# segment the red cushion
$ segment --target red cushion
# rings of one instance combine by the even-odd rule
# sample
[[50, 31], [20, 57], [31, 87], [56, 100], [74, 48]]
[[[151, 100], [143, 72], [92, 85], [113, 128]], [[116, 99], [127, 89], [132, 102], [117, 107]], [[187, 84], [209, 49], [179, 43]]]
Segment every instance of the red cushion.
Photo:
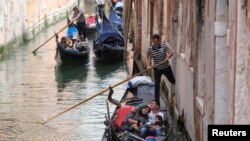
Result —
[[126, 118], [129, 112], [133, 110], [134, 108], [134, 106], [123, 106], [118, 109], [115, 121], [115, 125], [116, 127], [120, 127], [122, 123]]
[[86, 17], [88, 18], [86, 19], [88, 24], [93, 24], [94, 23], [96, 18], [94, 17], [96, 16], [88, 16], [90, 17]]

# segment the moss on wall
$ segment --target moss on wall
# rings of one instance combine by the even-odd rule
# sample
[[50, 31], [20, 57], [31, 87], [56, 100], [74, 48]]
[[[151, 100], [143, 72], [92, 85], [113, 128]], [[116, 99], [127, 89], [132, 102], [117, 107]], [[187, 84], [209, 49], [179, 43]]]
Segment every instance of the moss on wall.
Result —
[[2, 46], [0, 46], [0, 53], [1, 55], [4, 51], [4, 47]]
[[[47, 14], [44, 18], [44, 27], [45, 29], [49, 27], [48, 19]], [[54, 16], [54, 15], [53, 14], [53, 16]]]
[[0, 45], [0, 60], [1, 60], [7, 55], [15, 48], [26, 42], [27, 42], [24, 38], [25, 34], [25, 32], [22, 36], [18, 36], [17, 38], [17, 35], [14, 39], [7, 43], [2, 45]]
[[11, 52], [12, 49], [17, 46], [17, 42], [18, 41], [14, 40], [9, 43], [10, 44], [2, 45], [0, 47], [0, 60], [1, 60], [10, 52]]
[[[74, 3], [69, 5], [68, 6], [61, 9], [52, 15], [47, 15], [42, 19], [36, 23], [31, 27], [29, 29], [23, 28], [22, 31], [21, 35], [16, 35], [13, 40], [2, 45], [0, 45], [0, 59], [4, 57], [6, 55], [15, 47], [16, 47], [22, 43], [24, 43], [30, 40], [38, 33], [43, 30], [47, 28], [51, 25], [61, 20], [67, 16], [66, 11], [68, 11], [68, 9], [71, 9], [78, 4], [79, 0]], [[19, 20], [18, 20], [17, 22], [23, 22]]]

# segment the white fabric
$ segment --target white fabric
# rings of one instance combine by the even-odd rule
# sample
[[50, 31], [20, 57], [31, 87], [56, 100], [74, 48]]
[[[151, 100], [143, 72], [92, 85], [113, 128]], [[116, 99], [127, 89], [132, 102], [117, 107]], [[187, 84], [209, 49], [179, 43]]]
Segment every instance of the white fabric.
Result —
[[119, 2], [116, 3], [114, 7], [115, 10], [120, 7], [124, 8], [122, 7], [124, 7], [124, 3], [119, 1]]
[[150, 77], [148, 76], [139, 76], [135, 77], [128, 81], [128, 88], [134, 88], [141, 84], [153, 84], [153, 83]]
[[104, 4], [106, 2], [103, 0], [96, 0], [96, 3], [99, 4]]
[[151, 123], [152, 125], [155, 121], [155, 116], [158, 115], [160, 115], [164, 120], [164, 113], [160, 111], [157, 113], [156, 114], [151, 111], [148, 115], [150, 125]]

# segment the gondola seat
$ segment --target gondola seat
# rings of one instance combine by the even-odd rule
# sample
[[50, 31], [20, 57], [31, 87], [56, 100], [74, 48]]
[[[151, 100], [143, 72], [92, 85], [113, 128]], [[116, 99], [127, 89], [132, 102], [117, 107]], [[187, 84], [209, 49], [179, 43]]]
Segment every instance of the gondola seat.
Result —
[[129, 112], [132, 112], [130, 111], [134, 110], [134, 108], [136, 107], [132, 106], [124, 105], [126, 106], [122, 106], [118, 109], [115, 121], [115, 125], [118, 129], [120, 127], [122, 123], [126, 118]]

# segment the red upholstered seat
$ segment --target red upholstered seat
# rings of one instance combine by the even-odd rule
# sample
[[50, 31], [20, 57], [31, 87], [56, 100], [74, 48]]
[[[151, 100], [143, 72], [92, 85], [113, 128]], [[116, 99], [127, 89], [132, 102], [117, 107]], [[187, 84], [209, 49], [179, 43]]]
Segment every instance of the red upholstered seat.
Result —
[[115, 121], [115, 125], [116, 127], [120, 127], [122, 123], [126, 118], [129, 112], [133, 110], [134, 110], [135, 107], [134, 106], [130, 106], [126, 105], [127, 106], [123, 106], [118, 109], [117, 114]]
[[88, 18], [86, 19], [88, 24], [92, 24], [95, 23], [95, 18], [96, 20], [95, 16], [88, 16], [90, 17], [86, 17]]

